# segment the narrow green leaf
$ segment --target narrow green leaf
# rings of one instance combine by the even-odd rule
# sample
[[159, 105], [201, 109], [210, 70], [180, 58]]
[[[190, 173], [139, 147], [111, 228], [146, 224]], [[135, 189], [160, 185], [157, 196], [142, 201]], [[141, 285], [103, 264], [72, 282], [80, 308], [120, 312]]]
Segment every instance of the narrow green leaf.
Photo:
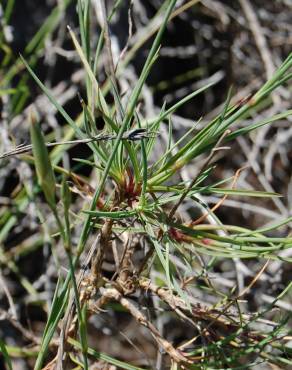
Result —
[[[94, 357], [94, 358], [102, 360], [119, 368], [127, 370], [145, 370], [145, 369], [138, 367], [132, 365], [122, 361], [116, 359], [104, 353], [95, 351], [94, 349], [90, 348], [88, 348], [88, 354]], [[81, 349], [81, 346], [79, 342], [71, 338], [68, 338], [68, 342], [78, 349]]]
[[69, 274], [60, 292], [59, 288], [61, 284], [59, 277], [55, 292], [49, 315], [43, 335], [41, 344], [40, 348], [34, 368], [34, 370], [39, 370], [41, 369], [47, 354], [49, 345], [52, 338], [55, 332], [58, 323], [62, 315], [67, 304], [69, 290], [68, 292], [68, 287], [70, 276]]
[[64, 207], [65, 213], [65, 214], [69, 214], [68, 213], [72, 199], [72, 197], [70, 189], [66, 180], [64, 176], [62, 183], [61, 194], [61, 195]]
[[31, 112], [30, 119], [31, 126], [30, 127], [30, 132], [32, 145], [32, 149], [34, 157], [35, 162], [35, 166], [37, 174], [38, 182], [42, 189], [44, 193], [46, 200], [52, 209], [56, 208], [55, 190], [56, 186], [54, 173], [51, 164], [49, 157], [47, 148], [45, 144], [45, 140], [41, 130], [40, 125], [35, 113]]
[[4, 341], [0, 338], [0, 350], [4, 358], [4, 360], [8, 366], [9, 368], [9, 370], [12, 370], [12, 363], [9, 355], [6, 348]]
[[90, 80], [95, 89], [97, 96], [98, 103], [100, 110], [109, 116], [109, 109], [105, 100], [102, 94], [101, 90], [97, 81], [89, 64], [78, 41], [74, 33], [70, 27], [68, 25], [68, 29], [74, 45], [77, 52], [82, 62]]
[[137, 210], [117, 211], [113, 211], [109, 212], [103, 211], [95, 211], [85, 210], [87, 211], [83, 211], [83, 213], [100, 218], [118, 219], [122, 219], [136, 216], [140, 211], [141, 210]]

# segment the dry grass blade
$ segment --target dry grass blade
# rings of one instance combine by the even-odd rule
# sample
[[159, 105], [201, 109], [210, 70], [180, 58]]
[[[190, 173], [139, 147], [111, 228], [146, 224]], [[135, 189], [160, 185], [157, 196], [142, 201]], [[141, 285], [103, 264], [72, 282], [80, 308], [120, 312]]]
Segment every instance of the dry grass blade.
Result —
[[[51, 142], [45, 143], [45, 147], [52, 147], [60, 145], [73, 145], [84, 144], [92, 142], [104, 141], [115, 140], [117, 135], [107, 134], [100, 134], [95, 136], [84, 139], [79, 139], [67, 141], [55, 142]], [[157, 133], [153, 132], [150, 132], [145, 129], [133, 129], [133, 130], [125, 132], [122, 137], [123, 140], [136, 141], [141, 140], [145, 138], [151, 138], [156, 137]], [[33, 145], [27, 145], [21, 144], [13, 150], [4, 153], [0, 155], [0, 159], [4, 159], [4, 158], [18, 155], [23, 154], [29, 152], [33, 150]]]

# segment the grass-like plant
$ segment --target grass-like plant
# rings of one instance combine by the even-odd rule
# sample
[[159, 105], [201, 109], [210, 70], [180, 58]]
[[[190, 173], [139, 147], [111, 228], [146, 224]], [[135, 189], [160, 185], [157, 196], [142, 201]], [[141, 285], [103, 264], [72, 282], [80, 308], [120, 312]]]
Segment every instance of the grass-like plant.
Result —
[[[291, 78], [292, 53], [273, 75], [255, 94], [244, 101], [233, 104], [230, 92], [219, 115], [199, 129], [195, 125], [174, 143], [172, 139], [172, 114], [185, 103], [212, 86], [212, 82], [191, 93], [171, 106], [163, 106], [159, 114], [150, 120], [145, 119], [139, 109], [139, 99], [144, 85], [159, 54], [161, 39], [168, 21], [173, 17], [176, 0], [166, 0], [160, 11], [164, 16], [136, 85], [126, 100], [119, 93], [118, 80], [136, 48], [130, 49], [123, 62], [115, 70], [111, 53], [111, 42], [108, 28], [111, 17], [118, 9], [118, 1], [110, 14], [106, 14], [104, 1], [100, 1], [105, 24], [95, 51], [90, 48], [90, 1], [77, 1], [81, 42], [72, 29], [67, 28], [86, 75], [86, 97], [79, 99], [83, 111], [77, 121], [72, 119], [36, 75], [31, 66], [34, 60], [27, 60], [26, 56], [20, 58], [32, 77], [66, 122], [64, 130], [64, 142], [50, 143], [55, 148], [48, 154], [48, 144], [41, 131], [37, 117], [31, 117], [31, 146], [6, 154], [19, 154], [32, 148], [33, 156], [25, 154], [22, 159], [35, 165], [39, 186], [55, 218], [55, 229], [49, 229], [50, 236], [64, 245], [69, 267], [65, 279], [60, 276], [37, 353], [26, 353], [36, 357], [34, 369], [41, 370], [51, 354], [55, 354], [46, 368], [90, 368], [91, 364], [102, 360], [119, 368], [136, 369], [140, 367], [119, 360], [88, 346], [88, 328], [90, 317], [102, 314], [105, 309], [126, 311], [151, 334], [156, 345], [165, 355], [165, 367], [195, 369], [246, 368], [264, 360], [277, 364], [292, 364], [288, 358], [292, 351], [285, 343], [287, 317], [281, 317], [271, 330], [257, 332], [257, 324], [264, 316], [290, 289], [290, 285], [284, 288], [277, 298], [264, 310], [255, 314], [241, 313], [239, 302], [252, 288], [265, 269], [267, 261], [281, 259], [279, 252], [292, 247], [292, 237], [271, 237], [271, 232], [292, 220], [286, 219], [264, 229], [256, 230], [221, 223], [214, 213], [228, 196], [279, 198], [279, 194], [236, 188], [237, 180], [243, 168], [238, 169], [232, 177], [210, 184], [210, 177], [216, 165], [216, 154], [228, 149], [229, 142], [262, 126], [287, 117], [292, 114], [291, 110], [255, 122], [245, 127], [237, 128], [236, 124], [261, 109], [263, 103], [268, 104], [272, 93]], [[263, 267], [244, 290], [228, 295], [217, 292], [207, 274], [219, 259], [257, 259], [263, 261]], [[156, 296], [161, 305], [169, 307], [172, 314], [190, 328], [185, 342], [177, 346], [160, 332], [153, 321], [140, 309], [134, 300], [148, 292]], [[88, 159], [74, 158], [76, 164], [89, 166], [96, 181], [93, 189], [75, 170], [62, 164], [62, 157], [69, 145], [86, 142], [92, 154]], [[191, 294], [193, 285], [200, 278], [204, 280], [206, 289], [219, 299], [212, 307], [197, 301]], [[96, 76], [102, 47], [108, 55], [107, 82], [101, 87]], [[155, 147], [160, 139], [159, 134], [163, 124], [168, 124], [169, 130], [168, 142], [160, 158], [155, 158]], [[202, 212], [200, 216], [190, 220], [180, 215], [180, 207], [187, 199]], [[188, 183], [178, 180], [176, 175], [191, 163], [196, 163], [197, 175]], [[81, 209], [76, 210], [72, 194], [78, 187], [91, 189]], [[103, 264], [108, 254], [115, 255], [115, 269], [110, 278], [104, 273]], [[221, 195], [220, 201], [211, 209], [199, 196], [206, 194]], [[10, 368], [10, 359], [17, 351], [1, 342], [1, 350]], [[99, 134], [95, 126], [94, 115], [97, 111], [105, 123], [104, 133]], [[195, 270], [204, 256], [209, 260], [202, 276]], [[29, 198], [25, 188], [18, 201], [25, 207]], [[106, 100], [108, 93], [115, 98], [112, 106]], [[33, 295], [32, 287], [23, 280], [24, 287]], [[77, 244], [75, 230], [79, 230]]]

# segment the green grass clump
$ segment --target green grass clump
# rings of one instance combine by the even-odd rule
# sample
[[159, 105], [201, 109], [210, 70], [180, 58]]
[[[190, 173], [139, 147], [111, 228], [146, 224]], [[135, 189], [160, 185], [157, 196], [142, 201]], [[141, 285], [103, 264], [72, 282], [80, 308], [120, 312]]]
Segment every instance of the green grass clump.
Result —
[[[291, 350], [287, 344], [289, 316], [281, 316], [271, 329], [258, 331], [259, 324], [265, 316], [289, 291], [291, 284], [283, 288], [274, 301], [257, 313], [241, 312], [240, 302], [254, 286], [270, 260], [291, 262], [291, 258], [283, 256], [279, 253], [292, 247], [292, 239], [289, 235], [281, 237], [270, 236], [272, 232], [292, 221], [291, 217], [268, 227], [256, 230], [222, 223], [215, 213], [227, 197], [278, 198], [278, 193], [236, 188], [237, 180], [244, 168], [240, 169], [231, 177], [212, 183], [212, 175], [216, 165], [216, 154], [223, 151], [232, 140], [278, 120], [284, 120], [292, 114], [291, 109], [266, 118], [257, 118], [251, 125], [238, 128], [237, 123], [260, 112], [262, 106], [271, 104], [270, 95], [291, 78], [292, 53], [282, 64], [272, 77], [250, 98], [239, 104], [233, 104], [230, 91], [220, 114], [198, 129], [194, 126], [174, 143], [172, 139], [172, 115], [184, 104], [211, 87], [210, 83], [191, 93], [171, 106], [163, 106], [159, 114], [150, 120], [146, 120], [139, 111], [139, 99], [152, 67], [158, 58], [163, 33], [174, 11], [176, 0], [166, 1], [158, 13], [164, 15], [135, 87], [125, 102], [118, 89], [118, 77], [123, 73], [137, 45], [127, 51], [126, 57], [117, 70], [106, 65], [107, 81], [101, 86], [96, 76], [97, 67], [101, 63], [100, 54], [104, 50], [112, 63], [108, 25], [113, 14], [119, 10], [118, 0], [108, 17], [103, 6], [104, 27], [95, 50], [91, 46], [90, 22], [91, 6], [90, 1], [77, 1], [80, 37], [69, 26], [68, 31], [86, 76], [86, 98], [81, 99], [81, 113], [77, 120], [72, 119], [33, 70], [46, 35], [56, 27], [60, 8], [56, 8], [23, 55], [16, 59], [3, 80], [4, 90], [17, 72], [24, 67], [63, 118], [63, 145], [56, 145], [48, 154], [47, 143], [35, 116], [32, 120], [31, 137], [33, 156], [26, 154], [20, 158], [27, 163], [36, 165], [36, 175], [33, 192], [24, 186], [14, 200], [19, 210], [24, 210], [38, 193], [43, 192], [55, 221], [46, 225], [43, 209], [38, 210], [43, 229], [36, 243], [41, 246], [46, 240], [50, 242], [59, 276], [42, 335], [35, 344], [36, 348], [24, 350], [0, 342], [0, 349], [9, 369], [13, 357], [33, 358], [34, 370], [40, 370], [51, 360], [53, 365], [89, 369], [91, 365], [102, 361], [124, 369], [142, 369], [89, 346], [90, 319], [96, 315], [102, 316], [105, 310], [126, 312], [149, 332], [155, 346], [164, 353], [166, 369], [235, 369], [251, 367], [263, 362], [286, 366], [291, 365]], [[234, 286], [228, 293], [219, 291], [207, 275], [218, 262], [230, 259], [253, 259], [262, 263], [263, 267], [244, 290], [237, 292]], [[161, 307], [169, 307], [172, 315], [190, 331], [179, 345], [170, 341], [157, 327], [155, 321], [144, 313], [134, 301], [148, 292], [155, 295]], [[64, 159], [69, 147], [81, 141], [87, 144], [91, 154], [88, 159], [74, 158], [72, 169]], [[1, 250], [1, 262], [14, 272], [29, 295], [38, 296], [33, 285], [20, 274], [15, 263], [8, 260]], [[2, 243], [16, 221], [16, 216], [8, 212], [2, 215], [0, 238]], [[169, 131], [168, 141], [161, 158], [155, 158], [155, 149], [160, 139], [161, 127], [168, 123]], [[208, 305], [196, 300], [192, 294], [192, 285], [215, 297], [216, 303]], [[180, 215], [180, 206], [186, 201], [201, 211], [201, 215], [188, 220]], [[187, 184], [178, 179], [177, 175], [192, 163], [197, 165], [197, 175]], [[64, 276], [57, 250], [57, 243], [62, 245], [69, 267]], [[103, 267], [108, 255], [115, 256], [115, 270], [109, 278]], [[222, 197], [213, 208], [202, 202], [201, 196], [213, 194]], [[89, 167], [94, 180], [94, 187], [77, 171], [84, 166]], [[94, 116], [97, 111], [105, 123], [104, 133], [99, 135], [95, 125]], [[17, 97], [24, 88], [29, 74], [25, 75], [12, 92]], [[10, 107], [16, 113], [24, 107], [25, 97]], [[87, 184], [85, 201], [81, 202], [77, 188]], [[109, 94], [115, 99], [111, 106], [106, 100]], [[6, 64], [10, 57], [7, 51]]]

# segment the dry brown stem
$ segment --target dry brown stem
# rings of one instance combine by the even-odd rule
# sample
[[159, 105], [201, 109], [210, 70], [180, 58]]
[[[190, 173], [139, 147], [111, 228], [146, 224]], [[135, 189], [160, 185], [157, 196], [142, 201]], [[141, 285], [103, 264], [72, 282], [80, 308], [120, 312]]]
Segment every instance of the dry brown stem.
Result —
[[103, 293], [102, 298], [95, 304], [91, 304], [90, 309], [98, 313], [102, 305], [112, 300], [114, 300], [118, 302], [134, 317], [137, 322], [147, 328], [151, 333], [158, 345], [162, 347], [165, 352], [171, 357], [171, 359], [177, 363], [191, 363], [186, 357], [173, 347], [171, 343], [161, 336], [161, 335], [155, 326], [149, 321], [147, 319], [131, 301], [123, 297], [123, 295], [115, 288], [107, 288]]
[[206, 306], [203, 307], [200, 303], [193, 305], [191, 312], [190, 309], [186, 302], [181, 298], [174, 295], [171, 291], [164, 288], [158, 286], [153, 283], [148, 279], [143, 278], [139, 280], [139, 285], [143, 290], [150, 291], [155, 294], [163, 301], [169, 305], [179, 316], [185, 319], [185, 316], [188, 315], [195, 318], [208, 321], [216, 319], [218, 324], [223, 325], [229, 327], [236, 327], [235, 323], [226, 320], [218, 315], [216, 315], [216, 311]]
[[111, 219], [107, 219], [101, 229], [100, 235], [99, 248], [97, 248], [96, 254], [93, 258], [91, 264], [91, 271], [92, 277], [94, 281], [93, 282], [94, 285], [98, 284], [101, 277], [101, 269], [104, 256], [106, 249], [110, 248], [112, 232], [113, 220]]
[[[242, 8], [246, 18], [248, 22], [255, 41], [257, 47], [264, 65], [265, 70], [266, 74], [266, 78], [271, 79], [275, 71], [275, 66], [273, 62], [273, 56], [270, 50], [266, 39], [263, 32], [261, 25], [255, 12], [249, 0], [238, 0]], [[275, 105], [279, 107], [280, 103], [279, 96], [273, 93], [272, 97]]]

